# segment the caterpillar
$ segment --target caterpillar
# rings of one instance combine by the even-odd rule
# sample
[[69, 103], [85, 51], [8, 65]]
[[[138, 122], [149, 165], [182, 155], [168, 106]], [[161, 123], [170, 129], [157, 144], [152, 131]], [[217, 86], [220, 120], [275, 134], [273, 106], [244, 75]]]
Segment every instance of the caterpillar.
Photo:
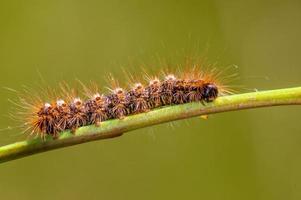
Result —
[[25, 127], [24, 132], [29, 132], [44, 137], [48, 135], [57, 138], [60, 132], [67, 130], [71, 130], [71, 132], [75, 132], [77, 128], [88, 125], [92, 125], [101, 126], [102, 122], [112, 119], [124, 119], [126, 116], [149, 111], [161, 107], [196, 102], [200, 102], [204, 104], [215, 100], [218, 96], [226, 94], [230, 91], [227, 86], [220, 83], [219, 77], [221, 73], [215, 70], [207, 71], [202, 70], [196, 67], [190, 67], [192, 68], [181, 73], [164, 73], [160, 76], [154, 76], [144, 75], [145, 81], [131, 81], [130, 87], [124, 88], [119, 86], [118, 82], [111, 78], [113, 83], [108, 93], [101, 93], [96, 83], [89, 87], [81, 83], [83, 87], [83, 93], [86, 98], [80, 98], [75, 91], [66, 84], [61, 84], [61, 93], [49, 90], [48, 95], [54, 98], [49, 101], [43, 101], [41, 97], [32, 95], [31, 98], [20, 97], [19, 107], [23, 109], [21, 118]]

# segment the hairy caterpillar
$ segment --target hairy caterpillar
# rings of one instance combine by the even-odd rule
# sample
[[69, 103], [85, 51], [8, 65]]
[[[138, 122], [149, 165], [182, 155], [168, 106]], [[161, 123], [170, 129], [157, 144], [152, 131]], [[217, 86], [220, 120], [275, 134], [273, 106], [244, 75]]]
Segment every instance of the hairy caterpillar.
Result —
[[219, 96], [230, 92], [227, 86], [220, 83], [219, 77], [221, 73], [214, 70], [208, 71], [204, 71], [197, 67], [193, 66], [185, 72], [177, 73], [164, 73], [159, 77], [156, 76], [152, 77], [147, 74], [144, 82], [133, 81], [128, 88], [123, 88], [112, 78], [112, 84], [109, 92], [105, 94], [101, 93], [96, 84], [89, 87], [83, 84], [83, 92], [86, 98], [82, 99], [70, 88], [64, 83], [61, 87], [61, 94], [57, 95], [55, 91], [48, 92], [53, 99], [51, 101], [43, 102], [42, 98], [33, 96], [30, 98], [20, 97], [20, 101], [19, 106], [22, 110], [22, 119], [25, 126], [25, 132], [34, 133], [42, 137], [49, 135], [56, 138], [60, 132], [70, 129], [73, 133], [79, 127], [93, 124], [97, 126], [101, 126], [101, 122], [112, 119], [122, 119], [129, 115], [145, 112], [160, 107], [195, 102], [200, 102], [204, 104], [214, 100]]

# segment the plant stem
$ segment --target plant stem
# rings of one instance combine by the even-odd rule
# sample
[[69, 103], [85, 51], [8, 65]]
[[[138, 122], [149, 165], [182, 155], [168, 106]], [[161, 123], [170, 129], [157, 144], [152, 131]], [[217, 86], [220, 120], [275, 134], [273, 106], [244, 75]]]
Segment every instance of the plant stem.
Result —
[[284, 105], [294, 105], [301, 104], [301, 87], [292, 88], [255, 92], [225, 96], [217, 98], [214, 102], [203, 104], [199, 102], [171, 106], [160, 108], [144, 113], [133, 115], [120, 120], [116, 119], [103, 122], [99, 127], [92, 125], [79, 128], [74, 134], [69, 131], [62, 132], [57, 139], [53, 139], [49, 136], [44, 140], [39, 138], [18, 142], [0, 147], [0, 163], [47, 151], [64, 147], [70, 146], [95, 140], [99, 140], [121, 136], [123, 133], [140, 128], [177, 120], [198, 116], [228, 111], [232, 111], [253, 108]]

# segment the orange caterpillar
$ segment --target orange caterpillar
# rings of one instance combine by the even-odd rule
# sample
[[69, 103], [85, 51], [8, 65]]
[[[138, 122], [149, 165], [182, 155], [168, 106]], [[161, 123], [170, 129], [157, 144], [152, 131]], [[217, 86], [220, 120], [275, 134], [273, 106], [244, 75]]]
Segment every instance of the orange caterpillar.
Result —
[[20, 97], [21, 103], [20, 107], [24, 110], [22, 120], [25, 120], [26, 127], [25, 131], [43, 136], [50, 135], [56, 138], [59, 132], [69, 129], [73, 132], [79, 127], [94, 124], [101, 127], [101, 122], [111, 119], [122, 119], [129, 115], [146, 112], [155, 108], [165, 106], [196, 102], [206, 103], [214, 100], [221, 94], [229, 93], [227, 86], [219, 84], [218, 79], [221, 74], [213, 70], [208, 72], [201, 71], [196, 66], [191, 69], [178, 75], [171, 73], [164, 73], [162, 77], [151, 77], [146, 74], [146, 79], [145, 83], [137, 82], [133, 82], [128, 89], [121, 88], [117, 82], [113, 81], [112, 87], [108, 94], [101, 94], [97, 86], [89, 88], [83, 85], [84, 92], [87, 97], [86, 99], [80, 99], [72, 89], [65, 85], [62, 87], [63, 95], [50, 95], [55, 97], [51, 102], [43, 102], [41, 97], [24, 98]]

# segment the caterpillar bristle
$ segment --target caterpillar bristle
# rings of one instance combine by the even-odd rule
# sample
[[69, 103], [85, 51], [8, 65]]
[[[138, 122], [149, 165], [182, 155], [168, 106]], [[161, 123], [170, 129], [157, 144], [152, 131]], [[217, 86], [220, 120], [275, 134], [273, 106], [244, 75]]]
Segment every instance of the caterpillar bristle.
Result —
[[171, 74], [167, 74], [164, 78], [164, 79], [161, 84], [160, 88], [161, 100], [163, 105], [171, 105], [173, 102], [173, 92], [176, 85], [177, 80], [175, 76], [176, 75]]
[[175, 104], [182, 104], [186, 102], [187, 102], [187, 98], [185, 92], [186, 91], [188, 90], [187, 81], [183, 79], [178, 79], [178, 81], [177, 79], [174, 87], [173, 90], [174, 91], [173, 93], [172, 102]]
[[148, 97], [149, 97], [147, 92], [144, 86], [140, 83], [135, 83], [129, 91], [126, 96], [126, 102], [130, 111], [130, 113], [136, 114], [137, 113], [145, 112], [149, 110]]
[[148, 105], [149, 109], [151, 109], [156, 108], [161, 106], [161, 84], [160, 80], [156, 77], [153, 77], [155, 78], [149, 80], [149, 84], [148, 85], [145, 89], [146, 95], [148, 98]]
[[85, 106], [86, 112], [88, 116], [89, 120], [88, 119], [89, 124], [94, 124], [98, 126], [99, 126], [101, 122], [109, 119], [110, 117], [109, 109], [108, 105], [108, 101], [107, 97], [98, 93], [95, 93], [92, 98], [86, 101]]
[[93, 124], [97, 126], [101, 125], [101, 122], [111, 119], [122, 119], [129, 115], [147, 112], [150, 110], [164, 106], [176, 105], [193, 102], [200, 102], [204, 104], [213, 101], [219, 96], [233, 93], [234, 92], [228, 83], [234, 75], [225, 76], [223, 72], [218, 70], [213, 66], [208, 70], [204, 69], [203, 64], [192, 64], [190, 60], [173, 73], [171, 70], [162, 70], [161, 76], [153, 75], [144, 71], [143, 76], [144, 80], [139, 79], [132, 74], [125, 74], [125, 78], [128, 83], [128, 88], [123, 88], [115, 78], [110, 74], [108, 78], [109, 85], [107, 93], [102, 93], [99, 88], [98, 84], [91, 82], [88, 86], [79, 81], [82, 90], [75, 89], [64, 82], [59, 85], [59, 90], [57, 91], [50, 88], [44, 88], [41, 96], [31, 92], [28, 88], [24, 88], [24, 94], [19, 96], [19, 103], [13, 102], [17, 111], [13, 117], [24, 122], [24, 131], [32, 134], [36, 134], [43, 138], [48, 135], [56, 138], [61, 131], [70, 130], [73, 132], [80, 127]]
[[125, 90], [119, 87], [116, 87], [107, 97], [108, 105], [110, 113], [110, 114], [112, 117], [113, 118], [123, 119], [129, 113], [129, 109], [127, 106], [126, 98], [126, 94]]
[[79, 127], [84, 126], [88, 124], [88, 116], [86, 112], [86, 109], [82, 100], [78, 97], [77, 97], [73, 99], [73, 100], [70, 104], [70, 117], [68, 121], [68, 124], [69, 130], [70, 128], [73, 133]]
[[37, 117], [36, 119], [32, 121], [33, 129], [33, 131], [38, 130], [43, 134], [51, 134], [55, 137], [58, 131], [56, 128], [55, 118], [54, 111], [54, 106], [49, 103], [45, 103], [40, 109], [37, 113]]
[[64, 100], [60, 99], [56, 101], [55, 114], [56, 112], [55, 116], [57, 116], [56, 119], [56, 125], [58, 130], [61, 131], [65, 130], [69, 128], [68, 123], [69, 125], [69, 120], [71, 117], [71, 113], [69, 105], [64, 101]]

